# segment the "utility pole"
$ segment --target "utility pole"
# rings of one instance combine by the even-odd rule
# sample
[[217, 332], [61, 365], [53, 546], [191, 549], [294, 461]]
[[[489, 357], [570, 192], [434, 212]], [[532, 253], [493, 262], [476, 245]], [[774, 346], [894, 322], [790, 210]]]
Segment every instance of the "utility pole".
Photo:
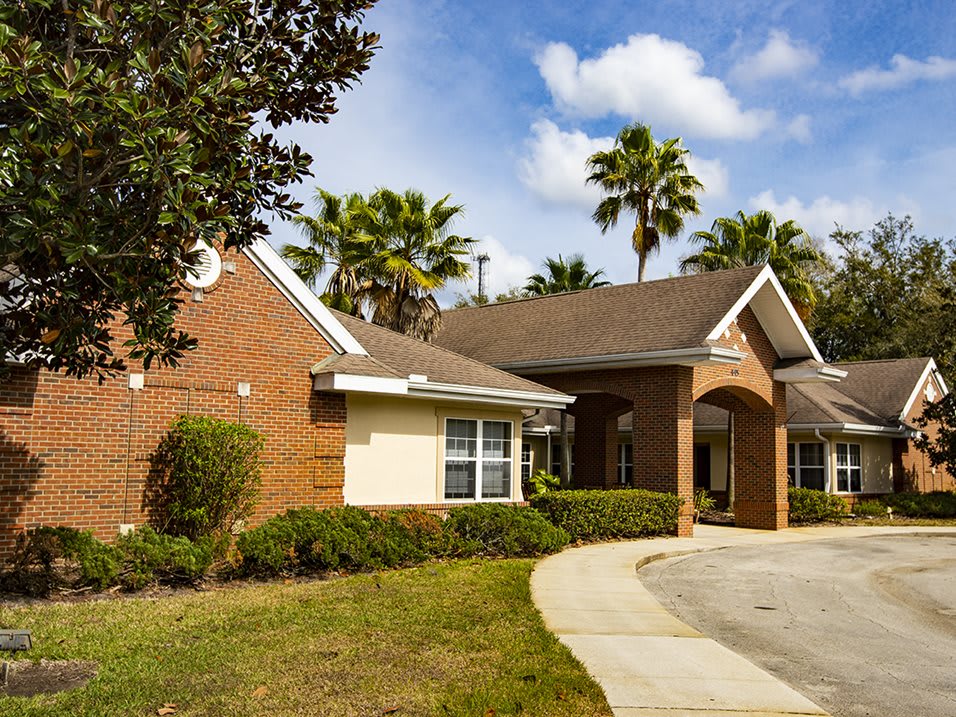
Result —
[[477, 255], [476, 260], [478, 264], [478, 303], [482, 304], [487, 303], [487, 297], [485, 293], [485, 272], [484, 265], [490, 262], [490, 257], [485, 253]]

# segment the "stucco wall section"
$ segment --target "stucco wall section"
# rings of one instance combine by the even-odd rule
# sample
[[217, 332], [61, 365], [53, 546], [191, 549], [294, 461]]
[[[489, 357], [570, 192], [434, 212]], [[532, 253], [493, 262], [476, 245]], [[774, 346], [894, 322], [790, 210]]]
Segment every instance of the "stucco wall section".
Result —
[[521, 501], [520, 472], [521, 412], [501, 412], [471, 404], [450, 404], [411, 399], [391, 398], [353, 394], [347, 398], [348, 416], [345, 433], [345, 502], [350, 505], [371, 506], [402, 504], [443, 504], [444, 434], [444, 418], [457, 418], [512, 421], [512, 501]]

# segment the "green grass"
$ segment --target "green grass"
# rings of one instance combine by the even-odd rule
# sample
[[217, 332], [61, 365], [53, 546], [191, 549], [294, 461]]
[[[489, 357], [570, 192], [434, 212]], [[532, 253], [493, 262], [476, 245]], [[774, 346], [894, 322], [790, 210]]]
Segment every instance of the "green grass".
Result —
[[289, 584], [275, 583], [150, 598], [121, 599], [0, 609], [0, 627], [32, 628], [35, 647], [29, 658], [96, 660], [100, 672], [84, 689], [33, 698], [0, 698], [0, 715], [155, 715], [165, 702], [177, 704], [177, 715], [382, 715], [395, 706], [394, 715], [493, 715], [611, 715], [601, 690], [553, 635], [547, 632], [529, 597], [530, 560], [474, 561], [454, 562], [328, 581]]

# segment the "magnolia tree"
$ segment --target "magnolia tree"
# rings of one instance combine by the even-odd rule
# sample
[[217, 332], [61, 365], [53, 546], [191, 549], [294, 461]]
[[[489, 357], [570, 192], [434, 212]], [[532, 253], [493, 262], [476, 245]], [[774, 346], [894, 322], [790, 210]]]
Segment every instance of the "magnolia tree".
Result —
[[[125, 360], [172, 365], [197, 342], [175, 327], [179, 283], [200, 260], [199, 241], [240, 249], [268, 233], [262, 213], [288, 217], [299, 209], [288, 190], [310, 173], [311, 158], [294, 144], [282, 145], [269, 130], [295, 121], [326, 122], [335, 111], [336, 93], [348, 88], [367, 68], [379, 36], [359, 29], [365, 12], [375, 0], [187, 0], [171, 3], [150, 0], [13, 0], [0, 8], [0, 354], [80, 376], [122, 368]], [[112, 328], [122, 319], [132, 336], [116, 354]]]

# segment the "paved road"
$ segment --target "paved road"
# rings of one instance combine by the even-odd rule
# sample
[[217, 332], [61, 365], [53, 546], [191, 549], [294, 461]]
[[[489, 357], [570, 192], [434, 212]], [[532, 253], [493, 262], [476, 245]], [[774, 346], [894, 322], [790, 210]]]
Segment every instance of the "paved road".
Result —
[[763, 668], [838, 717], [956, 717], [956, 535], [923, 535], [825, 540], [800, 544], [735, 547], [653, 563], [641, 569], [638, 577], [662, 605], [686, 623]]

